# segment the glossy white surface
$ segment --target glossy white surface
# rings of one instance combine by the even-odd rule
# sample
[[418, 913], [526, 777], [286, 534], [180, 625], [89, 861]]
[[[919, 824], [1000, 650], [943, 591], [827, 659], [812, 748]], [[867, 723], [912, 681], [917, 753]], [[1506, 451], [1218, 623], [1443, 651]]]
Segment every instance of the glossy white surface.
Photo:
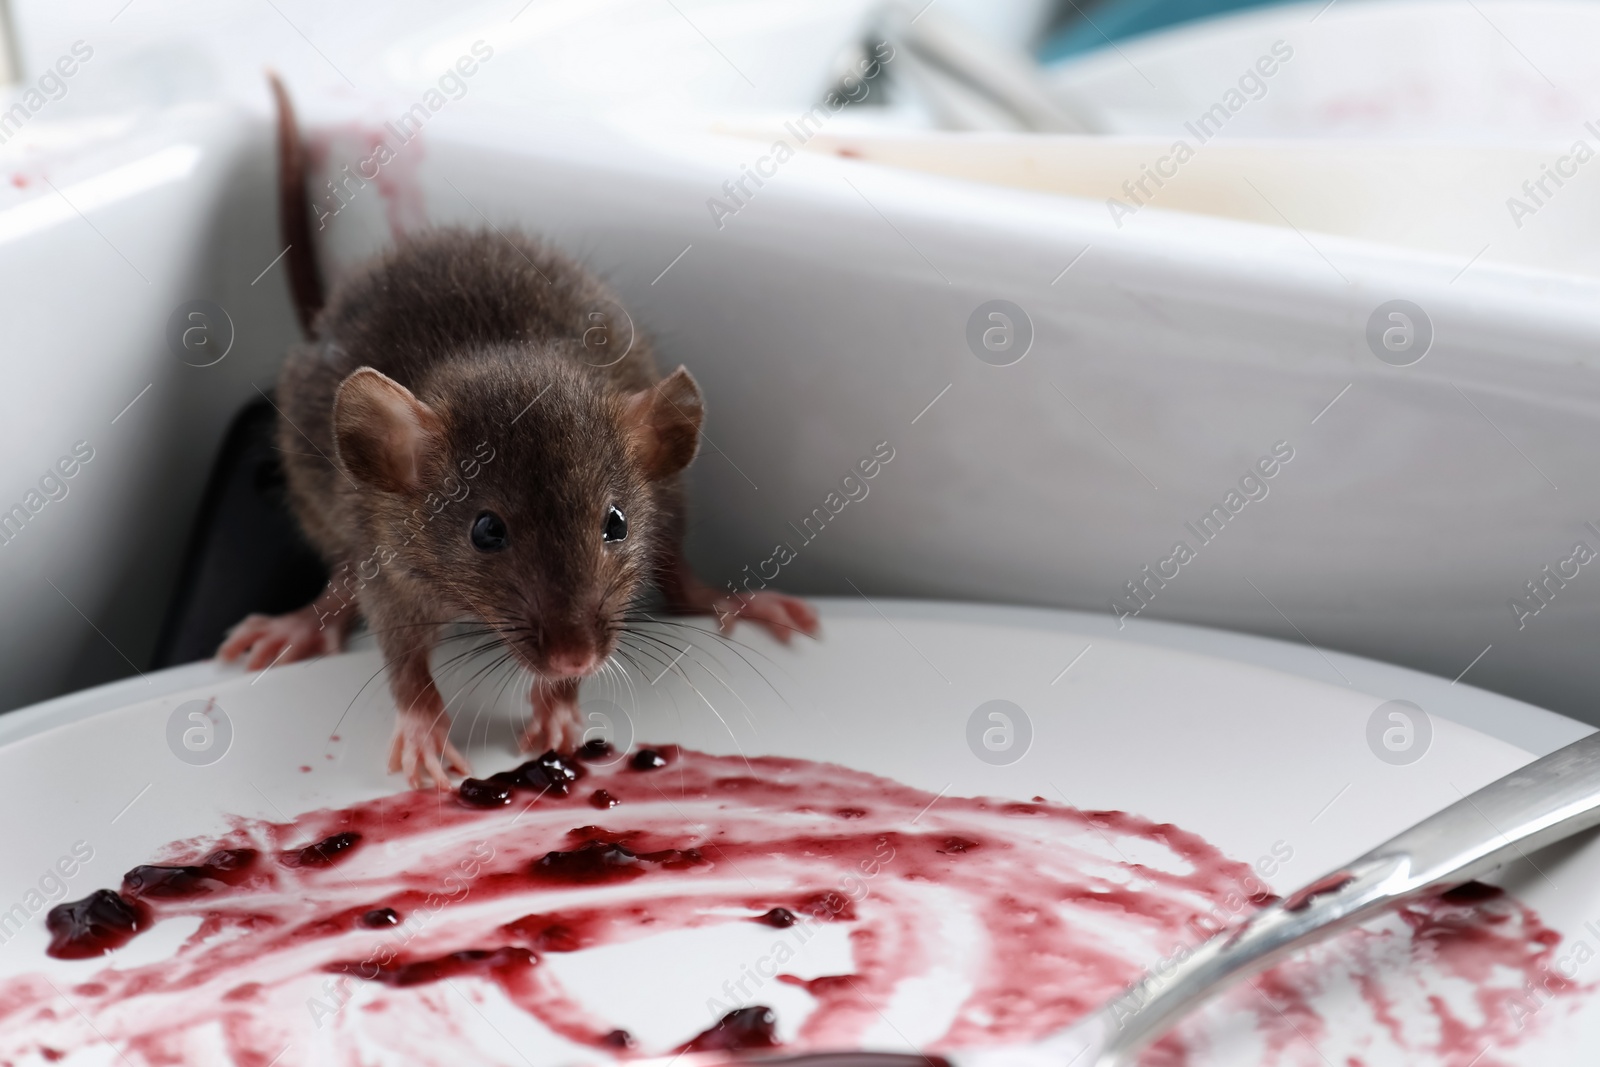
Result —
[[[1427, 712], [1537, 756], [1544, 755], [1593, 731], [1591, 726], [1494, 693], [1381, 662], [1332, 651], [1320, 652], [1310, 646], [1151, 619], [1118, 631], [1114, 620], [1102, 614], [965, 603], [885, 599], [819, 598], [815, 602], [833, 618], [859, 620], [886, 617], [898, 620], [1010, 628], [1057, 636], [1064, 648], [1075, 645], [1081, 651], [1107, 639], [1130, 645], [1187, 652], [1341, 686], [1364, 693], [1413, 702]], [[202, 661], [63, 695], [0, 717], [0, 746], [136, 703], [224, 683], [238, 675], [234, 666]], [[365, 650], [374, 647], [369, 635], [358, 633], [352, 647]]]
[[[1576, 193], [1546, 202], [1534, 215], [1515, 218], [1502, 206], [1507, 194], [1551, 162], [1551, 149], [1536, 143], [1517, 147], [1398, 142], [1372, 139], [1240, 138], [1202, 143], [1191, 134], [1184, 143], [1197, 151], [1179, 167], [1171, 136], [1063, 136], [992, 134], [955, 138], [941, 133], [864, 130], [816, 136], [806, 149], [963, 179], [1071, 196], [1102, 204], [1116, 229], [1147, 225], [1154, 214], [1181, 212], [1350, 238], [1468, 263], [1520, 267], [1550, 275], [1600, 276], [1600, 255], [1588, 237], [1600, 223], [1600, 199]], [[1174, 179], [1157, 185], [1147, 175], [1158, 165]], [[762, 134], [754, 127], [740, 133], [769, 137], [782, 131], [775, 123]]]
[[[1, 150], [7, 180], [0, 192], [0, 273], [9, 353], [0, 430], [0, 508], [24, 505], [33, 491], [39, 510], [0, 549], [0, 598], [10, 607], [0, 629], [0, 704], [13, 706], [131, 671], [147, 662], [200, 494], [225, 426], [260, 386], [270, 389], [292, 321], [281, 292], [250, 283], [277, 252], [271, 215], [242, 207], [267, 198], [264, 129], [245, 114], [213, 105], [189, 105], [97, 121], [40, 114]], [[189, 367], [167, 348], [168, 319], [180, 304], [203, 296], [226, 307], [236, 336], [227, 358], [211, 368]], [[93, 455], [65, 484], [65, 495], [44, 504], [39, 482], [80, 441]]]
[[[1588, 280], [1454, 261], [1365, 242], [1153, 211], [1116, 230], [1100, 204], [798, 155], [718, 230], [705, 203], [760, 153], [755, 145], [633, 134], [618, 142], [601, 133], [477, 115], [456, 143], [437, 145], [418, 171], [433, 218], [471, 224], [484, 216], [535, 225], [603, 267], [660, 342], [665, 361], [689, 363], [707, 386], [713, 443], [695, 469], [694, 559], [709, 577], [727, 580], [767, 557], [877, 442], [889, 440], [899, 456], [783, 577], [810, 590], [1030, 602], [1104, 610], [1182, 537], [1281, 441], [1296, 452], [1255, 503], [1158, 594], [1148, 614], [1290, 637], [1457, 676], [1580, 716], [1590, 714], [1592, 622], [1600, 588], [1579, 577], [1521, 630], [1509, 600], [1582, 537], [1599, 486], [1579, 444], [1596, 436], [1597, 284]], [[1378, 361], [1363, 338], [1372, 311], [1400, 294], [1426, 309], [1437, 335], [1424, 361], [1402, 369]], [[981, 303], [1001, 297], [1021, 306], [1033, 322], [1033, 350], [1013, 367], [987, 366], [966, 347], [965, 324]], [[371, 248], [382, 223], [353, 213], [333, 252]], [[516, 144], [562, 144], [524, 159], [489, 141], [509, 126]]]

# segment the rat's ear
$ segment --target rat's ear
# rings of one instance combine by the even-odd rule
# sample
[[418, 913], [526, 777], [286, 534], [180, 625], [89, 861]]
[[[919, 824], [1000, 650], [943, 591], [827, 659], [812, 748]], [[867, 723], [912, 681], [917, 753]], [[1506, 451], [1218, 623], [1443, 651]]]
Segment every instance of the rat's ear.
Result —
[[361, 367], [349, 375], [338, 388], [333, 407], [334, 440], [338, 461], [357, 481], [391, 493], [415, 490], [421, 484], [425, 457], [440, 444], [441, 424], [437, 414], [401, 384], [370, 367]]
[[647, 476], [653, 479], [665, 478], [682, 470], [691, 462], [697, 452], [700, 428], [703, 418], [703, 402], [699, 387], [686, 369], [682, 366], [654, 386], [631, 395], [626, 400], [622, 425]]

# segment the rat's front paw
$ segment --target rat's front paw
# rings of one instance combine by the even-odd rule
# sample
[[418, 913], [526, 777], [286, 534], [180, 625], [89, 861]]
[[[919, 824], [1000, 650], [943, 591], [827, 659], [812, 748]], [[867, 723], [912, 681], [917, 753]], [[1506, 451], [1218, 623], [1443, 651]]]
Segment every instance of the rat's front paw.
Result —
[[578, 705], [578, 683], [574, 681], [548, 683], [540, 681], [535, 683], [530, 698], [532, 709], [528, 723], [519, 739], [519, 746], [523, 752], [572, 752], [582, 743], [583, 722]]
[[435, 713], [407, 710], [398, 714], [389, 756], [389, 772], [404, 772], [409, 786], [419, 789], [430, 783], [440, 789], [450, 789], [449, 772], [470, 776], [470, 765], [449, 740], [450, 717], [442, 710]]
[[720, 629], [725, 632], [730, 631], [737, 620], [746, 619], [761, 625], [780, 641], [786, 644], [796, 631], [816, 638], [819, 631], [819, 619], [815, 610], [804, 599], [772, 591], [739, 594], [737, 598], [720, 600], [716, 612]]
[[279, 616], [252, 614], [233, 627], [216, 653], [216, 659], [231, 662], [247, 656], [244, 665], [247, 670], [257, 670], [280, 662], [289, 663], [341, 651], [344, 631], [337, 625], [324, 625], [314, 604], [300, 610]]

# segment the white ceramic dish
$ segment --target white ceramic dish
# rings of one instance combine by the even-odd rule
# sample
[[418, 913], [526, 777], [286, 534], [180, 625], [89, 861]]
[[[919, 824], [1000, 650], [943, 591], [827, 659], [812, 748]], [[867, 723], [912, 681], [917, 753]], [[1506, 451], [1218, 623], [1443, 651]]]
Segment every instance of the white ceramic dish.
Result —
[[[591, 684], [585, 707], [604, 711], [606, 698], [631, 706], [621, 733], [729, 756], [779, 755], [828, 761], [890, 777], [949, 801], [900, 833], [935, 832], [961, 797], [1048, 798], [1053, 806], [1122, 810], [1181, 825], [1258, 870], [1275, 891], [1290, 889], [1529, 759], [1529, 752], [1434, 713], [1424, 756], [1404, 766], [1380, 760], [1368, 743], [1369, 719], [1395, 692], [1365, 692], [1211, 655], [1111, 637], [1101, 622], [1048, 612], [995, 612], [860, 601], [824, 603], [825, 640], [788, 650], [744, 629], [738, 635], [759, 676], [728, 648], [704, 636], [657, 682], [635, 675], [632, 691]], [[391, 710], [370, 650], [250, 676], [221, 677], [212, 667], [185, 669], [206, 682], [74, 720], [66, 708], [29, 714], [0, 754], [0, 804], [32, 816], [12, 825], [0, 901], [22, 903], [59, 858], [86, 841], [94, 855], [66, 882], [72, 900], [155, 858], [169, 841], [224, 832], [232, 815], [282, 822], [302, 811], [369, 800], [397, 788], [380, 766]], [[736, 922], [546, 958], [575, 1003], [637, 1034], [645, 1053], [666, 1050], [709, 1025], [708, 1009], [778, 931]], [[1395, 1048], [1354, 985], [1334, 982], [1311, 1002], [1326, 1026], [1266, 1056], [1249, 1006], [1227, 1000], [1195, 1027], [1196, 1063], [1313, 1062], [1454, 1063], [1422, 1052], [1429, 1013], [1407, 1010], [1432, 979], [1393, 959], [1375, 974], [1396, 996], [1411, 1052]], [[374, 994], [400, 1011], [351, 1017], [413, 1022], [436, 1010], [452, 1016], [452, 1049], [497, 1062], [559, 1063], [600, 1058], [595, 1051], [562, 1040], [471, 977]], [[1507, 875], [1506, 884], [1564, 938], [1545, 958], [1580, 985], [1596, 980], [1587, 963], [1595, 937], [1583, 924], [1600, 910], [1593, 878], [1600, 854], [1586, 842]], [[66, 1006], [94, 1004], [82, 985], [107, 961], [50, 961], [40, 908], [0, 948], [0, 981], [42, 973], [56, 986], [49, 1000], [84, 1047], [65, 1062], [98, 1063], [116, 1059]], [[1542, 1009], [1481, 1063], [1574, 1064], [1600, 1026], [1600, 1000], [1569, 992]], [[861, 1040], [887, 1049], [935, 1039], [949, 1022], [965, 980], [955, 965], [876, 1005]], [[309, 968], [291, 999], [296, 1006], [257, 1037], [283, 1064], [336, 1062], [338, 1027], [316, 1028], [308, 1008], [325, 976]], [[481, 773], [509, 768], [516, 699], [492, 703], [498, 679], [465, 696], [456, 731]], [[233, 730], [226, 755], [204, 767], [179, 762], [166, 739], [174, 708], [213, 697]], [[1033, 735], [1024, 755], [1004, 767], [981, 760], [967, 738], [975, 711], [997, 698], [1020, 707]], [[489, 838], [503, 850], [558, 848], [569, 822], [622, 826], [644, 811], [624, 805], [612, 811], [536, 809], [516, 833], [505, 823]], [[1551, 744], [1563, 738], [1561, 720], [1437, 681], [1427, 703], [1504, 704], [1487, 718]], [[851, 947], [837, 935], [804, 948], [788, 970], [806, 976], [848, 972]], [[193, 922], [175, 919], [136, 940], [109, 963], [126, 969], [168, 953]], [[809, 993], [772, 982], [747, 991], [779, 1010], [779, 1035], [790, 1035], [811, 1009]], [[386, 1023], [374, 1027], [368, 1062], [426, 1062], [448, 1054], [419, 1035], [404, 1057], [383, 1049]], [[931, 907], [929, 938], [944, 952], [979, 951], [947, 927], [962, 905]], [[0, 1015], [0, 1043], [9, 1053], [27, 1045], [17, 1015]], [[214, 1034], [184, 1047], [188, 1063], [222, 1056]], [[1341, 938], [1317, 962], [1332, 975], [1340, 971]], [[714, 817], [685, 798], [684, 822]], [[878, 885], [890, 896], [906, 887], [892, 874]], [[137, 1064], [142, 1048], [116, 1043]], [[127, 1021], [98, 1020], [110, 1034]], [[1468, 992], [1443, 981], [1446, 998]], [[404, 867], [408, 853], [383, 853]]]

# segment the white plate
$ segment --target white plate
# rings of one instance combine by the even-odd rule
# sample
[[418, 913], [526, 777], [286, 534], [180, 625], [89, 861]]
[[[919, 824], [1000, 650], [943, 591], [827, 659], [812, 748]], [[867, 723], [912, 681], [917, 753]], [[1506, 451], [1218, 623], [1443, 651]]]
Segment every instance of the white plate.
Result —
[[[1369, 719], [1390, 698], [1211, 656], [1119, 640], [1040, 611], [1003, 623], [979, 610], [930, 613], [912, 605], [824, 602], [824, 640], [787, 649], [742, 626], [737, 650], [703, 635], [670, 672], [634, 674], [631, 690], [597, 681], [585, 687], [585, 708], [611, 710], [612, 726], [638, 739], [732, 757], [782, 756], [830, 762], [894, 779], [939, 800], [909, 819], [906, 796], [862, 786], [863, 825], [901, 834], [997, 833], [967, 859], [1015, 880], [1021, 897], [1033, 871], [1072, 861], [1126, 874], [1121, 859], [1161, 866], [1160, 848], [1119, 836], [1115, 822], [1076, 835], [970, 810], [958, 797], [1047, 798], [1046, 809], [1118, 809], [1197, 833], [1283, 893], [1528, 760], [1529, 753], [1434, 714], [1424, 756], [1404, 766], [1382, 761], [1368, 744]], [[10, 813], [0, 903], [34, 913], [0, 953], [0, 1059], [39, 1057], [36, 1008], [57, 1012], [49, 1037], [75, 1063], [120, 1063], [96, 1032], [136, 1065], [155, 1052], [127, 1036], [163, 1012], [220, 1017], [216, 984], [150, 994], [112, 1010], [85, 984], [104, 966], [129, 970], [171, 953], [195, 920], [171, 918], [108, 959], [68, 962], [47, 958], [43, 908], [29, 894], [75, 846], [92, 850], [55, 899], [115, 886], [124, 869], [176, 856], [168, 842], [222, 835], [240, 818], [286, 822], [297, 813], [366, 801], [397, 789], [381, 765], [392, 712], [374, 652], [363, 651], [160, 696], [22, 737], [0, 749], [0, 805]], [[1472, 1054], [1432, 1055], [1438, 1016], [1425, 997], [1436, 993], [1472, 1034], [1497, 1042], [1479, 1063], [1578, 1063], [1583, 1034], [1600, 1034], [1600, 1003], [1581, 993], [1488, 996], [1501, 1019], [1482, 1019], [1472, 990], [1404, 957], [1406, 927], [1395, 920], [1336, 942], [1290, 977], [1311, 989], [1314, 1014], [1260, 1026], [1265, 1009], [1253, 990], [1228, 998], [1187, 1030], [1195, 1063], [1466, 1063]], [[318, 1028], [319, 964], [349, 957], [362, 933], [293, 953], [260, 953], [245, 970], [282, 987], [279, 1013], [233, 1039], [282, 1064], [346, 1062], [355, 1046], [372, 1062], [569, 1062], [604, 1058], [521, 1013], [490, 983], [469, 977], [399, 989], [358, 982], [356, 1008]], [[727, 923], [542, 958], [540, 975], [555, 975], [585, 1011], [634, 1032], [644, 1052], [664, 1052], [715, 1022], [715, 1005], [768, 1002], [778, 1011], [780, 1036], [793, 1036], [815, 1002], [799, 987], [747, 976], [785, 933], [731, 915]], [[869, 875], [863, 912], [923, 900], [920, 936], [947, 960], [893, 995], [874, 996], [859, 1039], [885, 1049], [938, 1038], [984, 959], [975, 925], [1026, 921], [1006, 908], [969, 915], [961, 897], [935, 900], [906, 860]], [[572, 826], [716, 822], [718, 804], [679, 794], [651, 806], [631, 801], [607, 812], [564, 801], [487, 814], [472, 829], [505, 867], [562, 847]], [[1584, 844], [1500, 879], [1563, 937], [1543, 958], [1581, 984], [1593, 982], [1596, 849]], [[465, 837], [427, 840], [364, 849], [332, 872], [280, 876], [291, 909], [338, 898], [385, 867], [420, 878], [427, 847], [458, 848]], [[462, 695], [455, 730], [480, 774], [512, 767], [516, 697], [490, 702], [500, 677]], [[215, 699], [233, 730], [225, 756], [206, 766], [185, 765], [168, 746], [169, 718], [188, 701]], [[969, 738], [975, 711], [994, 699], [1014, 703], [1008, 755], [1027, 750], [1007, 766], [983, 761]], [[851, 972], [850, 924], [831, 926], [785, 969], [803, 977]], [[1136, 967], [1152, 966], [1170, 949], [1111, 921], [1090, 931]], [[1376, 1019], [1350, 969], [1359, 955], [1371, 984], [1398, 1003], [1393, 1032]], [[214, 1024], [180, 1041], [185, 1062], [224, 1061], [226, 1045]], [[484, 945], [451, 942], [453, 918], [426, 930], [404, 958]], [[523, 902], [467, 896], [498, 924], [531, 911]], [[714, 863], [691, 874], [705, 887], [737, 870]], [[795, 871], [793, 863], [753, 877], [765, 891]], [[283, 847], [314, 841], [305, 824], [284, 833]], [[1506, 987], [1510, 971], [1485, 971], [1482, 990]], [[565, 901], [611, 899], [609, 887], [567, 894]], [[774, 840], [796, 824], [791, 813], [772, 820]], [[784, 772], [757, 762], [757, 777], [781, 782]], [[730, 998], [724, 985], [745, 977], [747, 995]], [[818, 860], [819, 877], [833, 879], [837, 868]], [[624, 725], [603, 700], [627, 706]], [[981, 716], [977, 731], [1007, 724]]]

